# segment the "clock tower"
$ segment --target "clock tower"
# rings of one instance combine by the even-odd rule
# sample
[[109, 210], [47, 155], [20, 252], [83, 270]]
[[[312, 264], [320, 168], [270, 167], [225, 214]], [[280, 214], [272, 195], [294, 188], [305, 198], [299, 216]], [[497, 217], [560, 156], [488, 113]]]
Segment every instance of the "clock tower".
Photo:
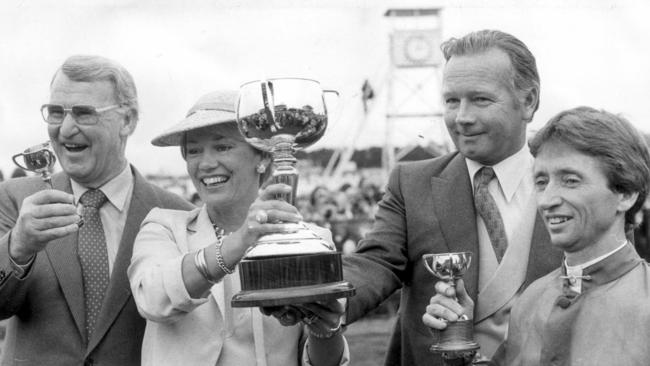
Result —
[[[389, 34], [389, 46], [390, 60], [387, 81], [386, 128], [385, 145], [382, 161], [384, 168], [389, 171], [396, 162], [396, 145], [401, 141], [413, 141], [413, 146], [399, 146], [408, 149], [421, 144], [434, 143], [440, 145], [447, 145], [449, 139], [442, 118], [442, 109], [440, 93], [442, 67], [444, 60], [440, 49], [441, 33], [440, 8], [400, 8], [387, 10], [384, 15], [391, 23], [392, 29]], [[405, 131], [408, 131], [415, 136], [400, 136]], [[410, 128], [403, 128], [406, 124]], [[416, 129], [417, 133], [410, 132]]]

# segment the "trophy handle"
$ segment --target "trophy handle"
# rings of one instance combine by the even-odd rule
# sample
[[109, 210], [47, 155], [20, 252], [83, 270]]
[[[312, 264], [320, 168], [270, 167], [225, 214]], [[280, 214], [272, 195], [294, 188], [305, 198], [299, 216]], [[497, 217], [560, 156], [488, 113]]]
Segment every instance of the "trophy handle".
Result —
[[430, 262], [434, 262], [431, 260], [434, 258], [435, 254], [424, 254], [422, 257], [424, 264], [426, 269], [438, 279], [446, 282], [450, 285], [454, 287], [455, 287], [455, 282], [453, 278], [447, 278], [443, 276], [442, 276], [431, 266]]
[[323, 93], [332, 93], [338, 95], [336, 96], [340, 96], [339, 92], [336, 90], [329, 89], [325, 89], [324, 88]]
[[29, 170], [29, 169], [20, 163], [16, 160], [19, 157], [24, 157], [24, 154], [22, 153], [18, 153], [12, 157], [13, 162], [19, 167], [24, 170]]
[[[323, 95], [326, 93], [335, 94], [337, 98], [341, 96], [337, 90], [329, 89], [323, 89]], [[326, 102], [325, 104], [325, 100], [324, 96], [323, 96], [323, 100], [324, 108], [327, 114], [328, 107]]]
[[425, 267], [430, 273], [437, 277], [439, 277], [435, 272], [429, 263], [429, 259], [433, 257], [433, 255], [431, 254], [424, 254], [422, 257]]

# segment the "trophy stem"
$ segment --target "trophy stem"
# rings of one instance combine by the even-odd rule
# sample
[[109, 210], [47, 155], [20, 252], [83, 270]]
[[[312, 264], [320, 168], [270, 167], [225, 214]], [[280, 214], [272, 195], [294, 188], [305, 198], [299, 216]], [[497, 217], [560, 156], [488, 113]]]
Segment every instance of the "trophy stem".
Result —
[[277, 144], [276, 144], [271, 152], [273, 161], [272, 182], [286, 184], [292, 187], [292, 189], [290, 193], [276, 195], [276, 199], [285, 201], [294, 206], [297, 189], [298, 179], [298, 172], [295, 166], [297, 162], [296, 158], [293, 155], [294, 149], [291, 143], [287, 142], [282, 142]]
[[42, 171], [41, 174], [42, 180], [47, 184], [50, 189], [54, 189], [52, 181], [51, 176], [48, 171]]

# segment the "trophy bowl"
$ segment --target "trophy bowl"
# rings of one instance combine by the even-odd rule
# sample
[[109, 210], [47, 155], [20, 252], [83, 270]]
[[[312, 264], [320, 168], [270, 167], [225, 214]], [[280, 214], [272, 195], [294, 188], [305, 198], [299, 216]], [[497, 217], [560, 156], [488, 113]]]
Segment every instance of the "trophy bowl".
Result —
[[[239, 265], [241, 290], [231, 301], [233, 307], [277, 306], [321, 301], [352, 296], [355, 292], [353, 286], [342, 279], [341, 253], [337, 252], [333, 244], [324, 240], [302, 223], [286, 223], [282, 232], [261, 236], [253, 248], [247, 252]], [[323, 89], [318, 81], [301, 78], [277, 78], [248, 82], [241, 86], [237, 109], [237, 122], [240, 132], [248, 143], [260, 150], [270, 153], [272, 160], [271, 180], [275, 183], [283, 183], [292, 187], [291, 192], [274, 197], [294, 205], [298, 181], [295, 151], [312, 145], [323, 136], [327, 127], [328, 116], [323, 94], [337, 92]]]
[[[430, 347], [430, 351], [434, 353], [440, 353], [444, 359], [457, 359], [462, 358], [468, 360], [472, 359], [480, 347], [473, 339], [473, 321], [463, 314], [457, 321], [451, 322], [447, 322], [447, 326], [445, 330], [437, 332], [438, 336], [437, 342]], [[457, 280], [461, 278], [466, 272], [470, 265], [472, 257], [472, 252], [457, 252], [453, 253], [424, 254], [422, 257], [427, 270], [439, 279], [444, 281], [451, 286], [455, 287]]]
[[422, 258], [428, 271], [438, 278], [446, 282], [450, 285], [455, 287], [456, 281], [462, 277], [470, 266], [472, 256], [472, 252], [457, 252], [454, 253], [424, 254]]
[[[29, 147], [21, 153], [17, 154], [12, 157], [13, 162], [19, 167], [24, 170], [30, 171], [41, 174], [43, 181], [48, 184], [49, 188], [53, 188], [51, 180], [50, 170], [56, 162], [56, 157], [51, 148], [50, 142], [46, 140], [46, 142]], [[19, 163], [22, 157], [23, 164]]]

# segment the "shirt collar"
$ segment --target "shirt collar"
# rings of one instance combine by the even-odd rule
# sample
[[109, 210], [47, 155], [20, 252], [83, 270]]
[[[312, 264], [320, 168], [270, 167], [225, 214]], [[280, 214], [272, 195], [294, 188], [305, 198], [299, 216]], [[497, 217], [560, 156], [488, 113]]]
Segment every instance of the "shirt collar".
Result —
[[[532, 176], [532, 168], [533, 158], [527, 146], [525, 144], [519, 151], [498, 163], [492, 166], [506, 201], [510, 202], [519, 186], [524, 178]], [[474, 188], [474, 177], [477, 171], [484, 166], [478, 162], [465, 158], [472, 185]]]
[[613, 250], [598, 257], [581, 264], [574, 266], [569, 266], [566, 262], [566, 257], [564, 260], [564, 264], [567, 270], [567, 272], [572, 271], [576, 271], [580, 270], [581, 271], [588, 267], [593, 265], [601, 261], [615, 253], [624, 247], [628, 243], [626, 239], [623, 243]]
[[625, 274], [641, 263], [645, 262], [637, 253], [633, 246], [627, 240], [623, 245], [606, 254], [598, 258], [598, 262], [592, 263], [586, 267], [582, 268], [583, 265], [573, 267], [578, 267], [579, 274], [569, 274], [565, 261], [562, 265], [562, 275], [560, 276], [566, 289], [570, 288], [574, 291], [574, 295], [587, 291], [595, 286], [599, 286], [617, 279]]
[[594, 268], [592, 266], [601, 262], [608, 258], [622, 249], [627, 243], [626, 239], [622, 244], [613, 250], [586, 262], [575, 266], [569, 266], [566, 261], [566, 257], [563, 261], [563, 264], [565, 272], [564, 278], [568, 279], [568, 284], [571, 290], [577, 293], [582, 293], [582, 280], [583, 278], [591, 280], [591, 276], [584, 274], [585, 269], [589, 267]]
[[595, 287], [608, 283], [617, 279], [624, 275], [640, 264], [645, 262], [636, 252], [635, 248], [626, 241], [622, 246], [605, 255], [605, 257], [583, 269], [579, 269], [582, 275], [568, 274], [565, 263], [562, 264], [560, 278], [562, 282], [563, 294], [558, 297], [556, 304], [564, 309], [570, 306], [581, 298], [580, 293], [583, 293]]
[[[99, 188], [106, 196], [109, 202], [120, 211], [122, 212], [126, 205], [126, 199], [130, 190], [124, 188], [133, 186], [134, 179], [129, 165], [128, 163], [121, 173], [100, 187]], [[77, 182], [71, 179], [71, 184], [75, 201], [75, 202], [79, 202], [81, 197], [89, 188], [83, 186]]]

